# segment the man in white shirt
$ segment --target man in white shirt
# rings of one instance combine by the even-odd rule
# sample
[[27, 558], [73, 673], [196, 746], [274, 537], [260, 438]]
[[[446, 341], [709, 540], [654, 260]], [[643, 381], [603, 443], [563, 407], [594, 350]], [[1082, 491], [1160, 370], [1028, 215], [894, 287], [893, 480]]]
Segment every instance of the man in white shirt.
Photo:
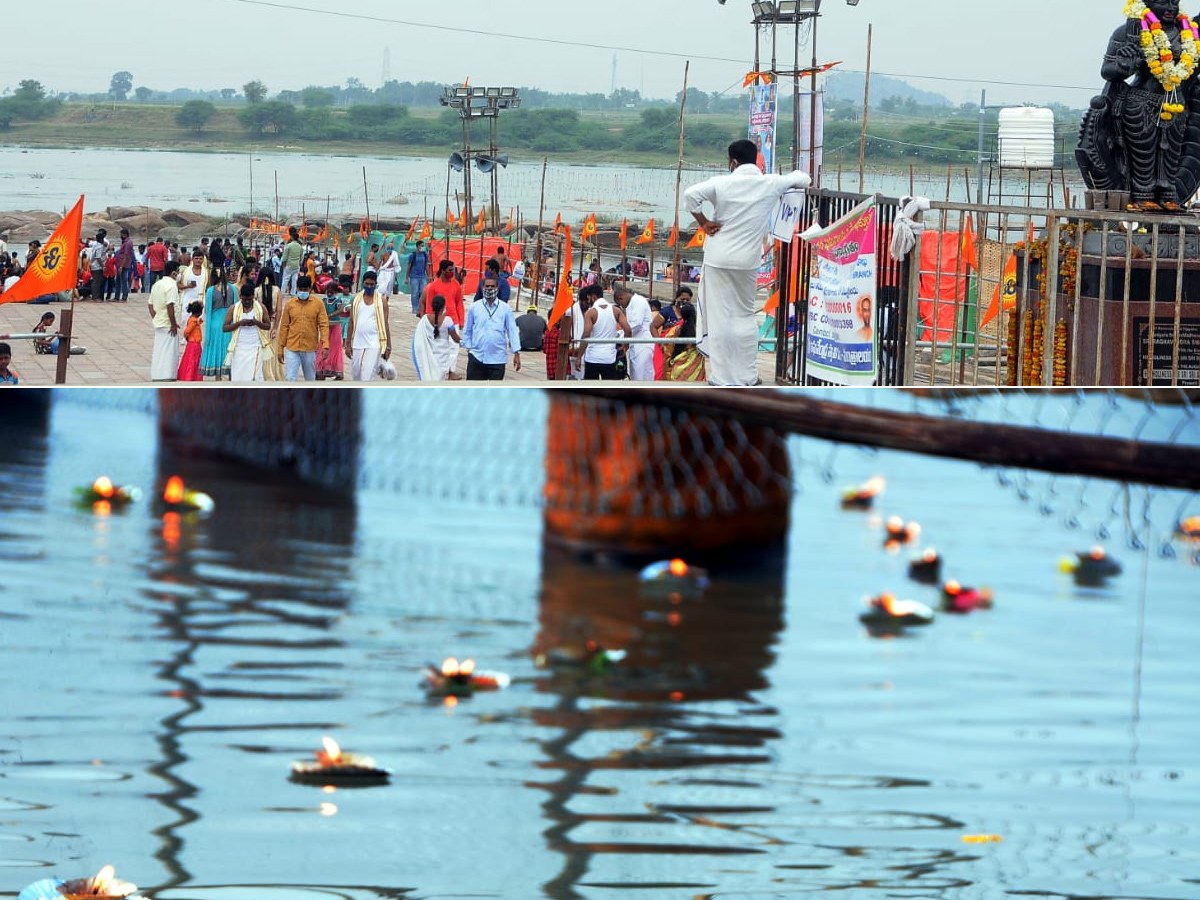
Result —
[[[757, 271], [761, 262], [763, 238], [768, 228], [770, 216], [780, 197], [789, 190], [808, 187], [810, 177], [799, 171], [786, 175], [764, 175], [756, 166], [757, 148], [751, 140], [734, 141], [728, 148], [730, 174], [713, 178], [690, 187], [684, 194], [687, 209], [707, 235], [700, 288], [696, 300], [699, 316], [700, 350], [708, 357], [707, 370], [710, 385], [748, 385], [758, 383], [757, 366], [758, 328], [756, 318]], [[706, 202], [712, 206], [713, 218], [709, 219], [701, 210]]]
[[[638, 339], [648, 339], [652, 337], [650, 326], [654, 315], [647, 299], [622, 285], [613, 289], [614, 300], [624, 310], [627, 322], [631, 330], [631, 337]], [[628, 345], [627, 356], [630, 381], [654, 381], [654, 345], [649, 343], [635, 344]]]
[[399, 256], [393, 244], [389, 244], [384, 253], [384, 260], [377, 271], [377, 289], [379, 294], [386, 298], [392, 293], [392, 288], [401, 267]]

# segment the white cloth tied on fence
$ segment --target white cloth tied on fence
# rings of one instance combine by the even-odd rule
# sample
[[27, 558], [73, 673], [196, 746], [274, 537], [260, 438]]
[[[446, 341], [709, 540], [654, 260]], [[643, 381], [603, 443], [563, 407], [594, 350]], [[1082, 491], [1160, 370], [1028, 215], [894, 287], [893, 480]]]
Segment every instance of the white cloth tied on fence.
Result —
[[900, 200], [900, 210], [894, 222], [890, 253], [893, 260], [902, 261], [916, 246], [924, 230], [924, 224], [915, 221], [915, 216], [930, 209], [931, 204], [928, 198], [904, 196]]

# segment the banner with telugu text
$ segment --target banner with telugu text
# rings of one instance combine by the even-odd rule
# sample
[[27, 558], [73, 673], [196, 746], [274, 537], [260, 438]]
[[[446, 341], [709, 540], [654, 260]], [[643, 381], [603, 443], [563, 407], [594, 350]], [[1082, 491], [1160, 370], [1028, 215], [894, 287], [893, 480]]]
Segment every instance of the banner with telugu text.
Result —
[[871, 386], [877, 377], [876, 291], [876, 208], [873, 200], [868, 200], [825, 229], [811, 229], [800, 236], [812, 245], [807, 312], [806, 362], [810, 373], [826, 381], [840, 385]]

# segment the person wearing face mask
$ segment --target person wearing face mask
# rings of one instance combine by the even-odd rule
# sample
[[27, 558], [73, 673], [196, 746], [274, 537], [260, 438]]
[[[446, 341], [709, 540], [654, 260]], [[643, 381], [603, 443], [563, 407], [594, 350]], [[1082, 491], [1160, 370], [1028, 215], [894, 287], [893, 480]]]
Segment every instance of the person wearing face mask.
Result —
[[[492, 277], [496, 279], [500, 302], [506, 305], [510, 303], [511, 295], [511, 288], [506, 277], [502, 276], [500, 262], [494, 258], [487, 261], [485, 265], [485, 277]], [[474, 297], [475, 302], [482, 299], [483, 281], [482, 279]]]
[[[684, 195], [687, 210], [707, 235], [701, 282], [696, 300], [699, 321], [700, 351], [708, 357], [707, 372], [710, 385], [748, 385], [758, 383], [757, 364], [758, 331], [757, 320], [757, 273], [771, 214], [784, 192], [809, 186], [810, 178], [799, 170], [786, 175], [766, 175], [756, 166], [757, 149], [753, 141], [739, 139], [728, 146], [729, 174], [715, 177], [688, 188]], [[706, 202], [713, 208], [713, 219], [709, 219], [702, 210]]]
[[355, 381], [369, 382], [376, 380], [380, 358], [387, 361], [391, 354], [391, 336], [387, 295], [378, 290], [377, 274], [369, 271], [363, 276], [363, 289], [353, 298], [349, 322], [349, 329], [346, 353], [351, 361], [351, 378]]
[[424, 299], [421, 308], [422, 315], [428, 315], [431, 310], [431, 299], [438, 294], [444, 298], [446, 315], [461, 328], [465, 325], [465, 313], [462, 286], [456, 277], [455, 266], [452, 260], [444, 259], [439, 262], [436, 279], [426, 286]]
[[512, 351], [514, 371], [520, 371], [520, 335], [511, 306], [500, 302], [497, 278], [489, 273], [483, 280], [481, 302], [474, 303], [468, 312], [461, 342], [468, 350], [467, 380], [504, 380], [508, 351]]
[[297, 294], [284, 305], [278, 332], [280, 352], [277, 360], [285, 365], [286, 381], [298, 381], [302, 372], [304, 381], [314, 381], [316, 377], [316, 362], [318, 349], [327, 350], [329, 343], [329, 321], [325, 304], [322, 300], [313, 299], [311, 293], [311, 279], [306, 275], [300, 275], [296, 282]]

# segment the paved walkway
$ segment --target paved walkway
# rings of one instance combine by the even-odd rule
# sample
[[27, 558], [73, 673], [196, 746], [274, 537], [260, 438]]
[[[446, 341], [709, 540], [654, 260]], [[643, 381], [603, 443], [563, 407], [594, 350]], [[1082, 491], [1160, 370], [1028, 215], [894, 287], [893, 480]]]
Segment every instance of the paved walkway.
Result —
[[[150, 383], [149, 373], [154, 333], [147, 308], [147, 294], [133, 294], [127, 303], [79, 301], [74, 305], [73, 345], [87, 348], [87, 354], [70, 356], [66, 379], [67, 385], [137, 385]], [[413, 316], [408, 295], [392, 295], [389, 305], [390, 320], [393, 331], [393, 360], [399, 373], [396, 382], [376, 382], [383, 385], [419, 384], [411, 355], [411, 343], [417, 319]], [[10, 341], [13, 348], [12, 366], [25, 386], [54, 385], [57, 367], [57, 356], [34, 354], [31, 340]], [[0, 334], [29, 333], [45, 311], [61, 312], [68, 304], [31, 305], [16, 303], [0, 305]], [[522, 371], [513, 372], [510, 359], [506, 380], [509, 384], [544, 384], [548, 383], [544, 354], [521, 353]], [[774, 382], [774, 356], [768, 353], [759, 353], [759, 369], [764, 385]], [[466, 351], [459, 353], [458, 374], [466, 374]], [[549, 311], [549, 298], [543, 298], [541, 304], [543, 316]], [[343, 385], [348, 383], [332, 381], [317, 384]], [[228, 384], [207, 379], [204, 384]], [[457, 380], [438, 384], [466, 384]], [[529, 305], [525, 297], [522, 307]]]

